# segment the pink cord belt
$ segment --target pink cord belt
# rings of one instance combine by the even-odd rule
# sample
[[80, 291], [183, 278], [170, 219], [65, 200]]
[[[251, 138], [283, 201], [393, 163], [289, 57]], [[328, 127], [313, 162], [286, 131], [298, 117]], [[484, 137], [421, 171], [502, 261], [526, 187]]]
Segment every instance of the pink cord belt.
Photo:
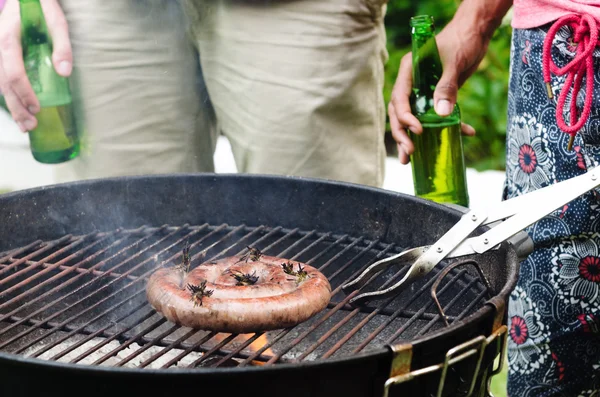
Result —
[[[600, 44], [598, 40], [598, 30], [596, 20], [588, 14], [580, 15], [567, 15], [557, 20], [551, 27], [546, 36], [543, 47], [543, 77], [546, 84], [548, 97], [552, 100], [553, 96], [551, 85], [551, 73], [558, 76], [566, 75], [565, 83], [559, 95], [556, 111], [557, 126], [565, 133], [570, 135], [568, 150], [572, 149], [574, 138], [577, 133], [586, 123], [590, 115], [594, 88], [593, 52], [596, 46]], [[573, 41], [576, 45], [576, 56], [564, 66], [559, 68], [555, 63], [551, 55], [552, 44], [557, 32], [564, 26], [570, 26], [574, 32]], [[583, 109], [579, 115], [576, 107], [577, 97], [581, 88], [585, 76], [585, 100]], [[570, 112], [570, 122], [568, 125], [564, 119], [565, 101], [571, 91]]]

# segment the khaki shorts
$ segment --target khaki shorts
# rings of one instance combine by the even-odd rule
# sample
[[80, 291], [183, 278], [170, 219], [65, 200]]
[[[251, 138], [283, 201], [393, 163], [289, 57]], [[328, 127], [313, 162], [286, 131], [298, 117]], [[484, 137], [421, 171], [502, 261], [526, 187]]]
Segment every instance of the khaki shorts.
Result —
[[74, 82], [85, 137], [81, 157], [56, 169], [59, 181], [124, 175], [214, 171], [213, 158], [217, 134], [222, 133], [230, 139], [238, 171], [246, 173], [278, 174], [324, 178], [379, 186], [383, 183], [385, 111], [382, 92], [384, 64], [387, 59], [383, 21], [384, 0], [205, 0], [131, 0], [123, 1], [87, 0], [61, 0], [69, 23], [75, 59]]

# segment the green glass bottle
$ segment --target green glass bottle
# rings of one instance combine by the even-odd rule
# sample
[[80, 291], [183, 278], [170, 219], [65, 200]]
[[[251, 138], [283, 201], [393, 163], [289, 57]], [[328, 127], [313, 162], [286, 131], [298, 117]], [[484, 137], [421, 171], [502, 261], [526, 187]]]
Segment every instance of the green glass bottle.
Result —
[[1, 108], [8, 112], [7, 104], [6, 103], [4, 97], [0, 91], [0, 108]]
[[74, 117], [72, 98], [68, 79], [57, 74], [52, 63], [52, 44], [43, 13], [39, 0], [19, 0], [20, 4], [22, 48], [26, 73], [40, 103], [41, 109], [36, 115], [38, 126], [33, 130], [29, 132], [30, 146], [34, 158], [41, 163], [54, 164], [64, 162], [77, 157], [80, 149], [79, 138]]
[[423, 134], [409, 133], [415, 147], [411, 161], [415, 192], [417, 196], [437, 202], [457, 204], [466, 207], [470, 206], [466, 180], [466, 173], [461, 132], [461, 119], [459, 107], [456, 105], [451, 115], [444, 117], [438, 116], [434, 109], [433, 93], [442, 73], [442, 66], [435, 38], [435, 28], [432, 16], [423, 15], [411, 18], [410, 24], [412, 29], [412, 52], [413, 88], [410, 100], [412, 112], [419, 120], [423, 127]]

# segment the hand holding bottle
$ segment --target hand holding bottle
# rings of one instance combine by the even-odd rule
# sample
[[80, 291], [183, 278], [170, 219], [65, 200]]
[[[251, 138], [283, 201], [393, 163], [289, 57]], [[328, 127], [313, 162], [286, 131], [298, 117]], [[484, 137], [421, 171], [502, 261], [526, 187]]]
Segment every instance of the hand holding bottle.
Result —
[[[38, 126], [38, 121], [35, 116], [40, 110], [40, 104], [26, 74], [23, 58], [23, 51], [21, 43], [21, 22], [19, 6], [19, 0], [8, 0], [0, 16], [0, 89], [5, 97], [7, 106], [13, 118], [23, 132], [34, 130]], [[40, 0], [53, 44], [52, 62], [57, 73], [64, 77], [68, 77], [72, 70], [72, 53], [67, 24], [64, 14], [57, 0]]]
[[[512, 0], [464, 0], [454, 17], [436, 37], [438, 47], [443, 67], [443, 73], [434, 93], [434, 99], [435, 111], [441, 116], [447, 116], [453, 111], [457, 96], [458, 89], [476, 69], [486, 52], [491, 36], [512, 4]], [[388, 108], [392, 135], [398, 144], [399, 157], [402, 164], [409, 164], [409, 156], [414, 152], [414, 146], [408, 134], [408, 129], [416, 134], [422, 133], [422, 125], [412, 113], [409, 100], [412, 90], [412, 53], [403, 56]], [[474, 135], [475, 131], [471, 126], [462, 123], [462, 132], [466, 135]]]

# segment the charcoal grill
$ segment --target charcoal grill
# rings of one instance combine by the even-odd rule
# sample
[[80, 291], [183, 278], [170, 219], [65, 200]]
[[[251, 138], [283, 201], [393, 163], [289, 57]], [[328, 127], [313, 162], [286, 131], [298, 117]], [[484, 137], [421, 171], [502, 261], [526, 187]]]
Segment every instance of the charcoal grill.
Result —
[[[148, 396], [171, 396], [178, 392], [268, 396], [380, 396], [389, 391], [393, 395], [485, 395], [487, 380], [499, 369], [492, 363], [502, 349], [506, 334], [504, 305], [516, 281], [519, 262], [531, 247], [523, 233], [494, 251], [453, 262], [442, 262], [430, 275], [391, 298], [353, 307], [340, 287], [380, 258], [401, 252], [405, 248], [433, 243], [461, 217], [461, 211], [404, 195], [350, 184], [286, 177], [237, 175], [170, 175], [96, 180], [41, 188], [0, 196], [0, 395], [104, 396], [115, 391]], [[305, 262], [320, 269], [329, 279], [333, 289], [331, 302], [325, 310], [304, 323], [288, 329], [246, 335], [224, 334], [180, 327], [165, 320], [147, 304], [144, 291], [147, 278], [156, 268], [179, 263], [183, 246], [189, 243], [193, 267], [206, 260], [245, 252], [250, 245], [265, 253]], [[405, 267], [393, 267], [379, 274], [365, 289], [383, 289], [402, 277]], [[396, 382], [388, 389], [385, 382], [394, 375]]]

